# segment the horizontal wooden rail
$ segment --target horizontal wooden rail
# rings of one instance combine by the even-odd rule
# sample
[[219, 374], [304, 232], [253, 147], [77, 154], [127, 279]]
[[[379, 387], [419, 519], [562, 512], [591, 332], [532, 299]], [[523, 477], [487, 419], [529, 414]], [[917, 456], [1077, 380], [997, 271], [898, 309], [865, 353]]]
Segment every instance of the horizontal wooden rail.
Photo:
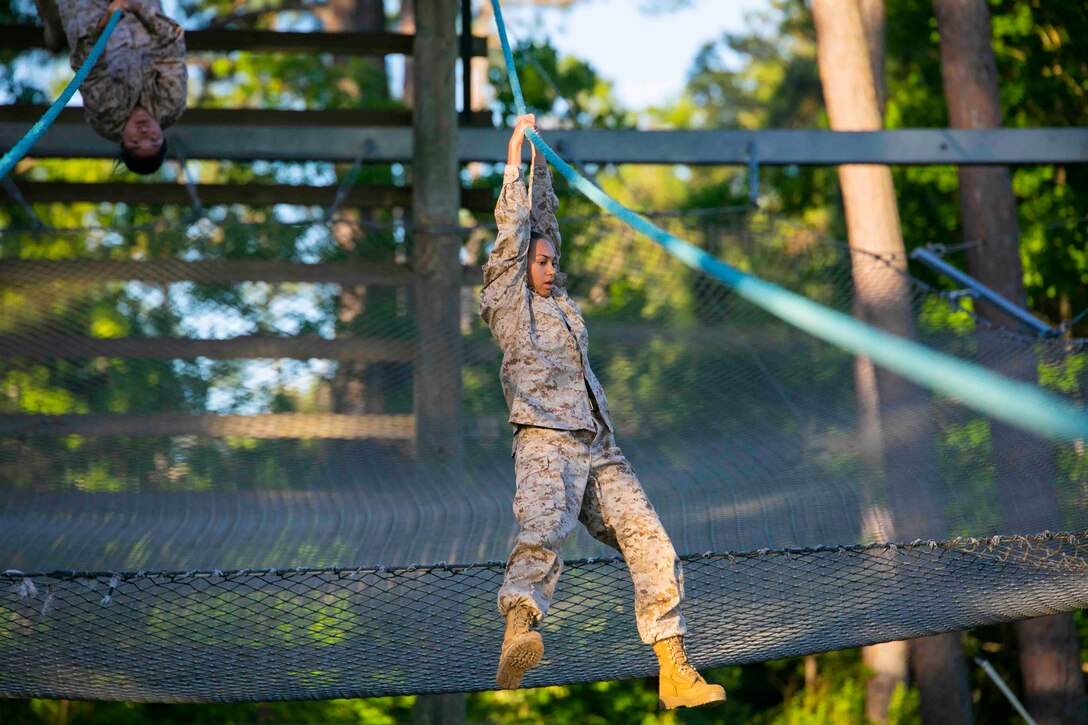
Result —
[[87, 436], [164, 437], [193, 436], [214, 438], [237, 437], [267, 439], [378, 439], [413, 440], [415, 436], [415, 418], [410, 415], [364, 415], [287, 413], [246, 416], [236, 415], [158, 413], [154, 414], [92, 414], [46, 415], [18, 414], [0, 415], [0, 436], [11, 437], [82, 435]]
[[[41, 285], [57, 282], [101, 283], [111, 281], [137, 281], [160, 284], [182, 282], [206, 284], [232, 284], [250, 281], [263, 281], [273, 283], [329, 283], [347, 285], [377, 285], [412, 286], [417, 277], [410, 267], [393, 263], [365, 262], [327, 262], [310, 264], [272, 260], [208, 260], [196, 261], [174, 260], [119, 261], [20, 259], [0, 259], [0, 285], [11, 286]], [[471, 286], [483, 283], [481, 267], [464, 267], [464, 284]]]
[[[0, 335], [0, 357], [38, 359], [108, 357], [112, 358], [209, 359], [319, 359], [373, 362], [414, 362], [418, 345], [415, 341], [377, 338], [345, 338], [244, 336], [224, 339], [157, 338], [101, 338], [60, 335]], [[469, 342], [465, 344], [465, 363], [472, 364], [491, 362], [498, 358], [498, 348], [491, 340]]]
[[[19, 181], [18, 187], [27, 203], [72, 203], [76, 202], [191, 205], [192, 201], [188, 189], [182, 184], [109, 182], [95, 183], [55, 182], [33, 182]], [[251, 183], [247, 184], [199, 184], [194, 188], [203, 206], [238, 204], [250, 206], [273, 206], [279, 204], [328, 207], [334, 203], [337, 193], [337, 186], [313, 186]], [[384, 208], [411, 206], [412, 187], [382, 186], [352, 186], [341, 202], [341, 207]], [[461, 205], [470, 211], [482, 213], [495, 208], [492, 190], [484, 188], [461, 189]], [[13, 204], [9, 196], [0, 197], [0, 203]]]
[[[766, 166], [862, 164], [916, 165], [1049, 164], [1088, 163], [1088, 127], [1006, 129], [905, 129], [865, 132], [840, 132], [821, 130], [720, 130], [698, 131], [578, 130], [544, 132], [546, 138], [561, 156], [587, 163], [746, 165], [753, 150], [759, 163]], [[298, 111], [293, 125], [212, 123], [191, 123], [189, 113], [167, 134], [181, 140], [189, 159], [268, 160], [298, 161], [311, 160], [352, 161], [361, 149], [368, 146], [375, 150], [366, 158], [374, 163], [412, 162], [412, 129], [349, 124], [316, 127], [307, 121], [306, 111]], [[31, 154], [40, 157], [81, 158], [116, 158], [117, 146], [97, 137], [82, 121], [64, 123], [62, 118], [37, 143]], [[500, 163], [505, 160], [508, 130], [463, 126], [458, 130], [458, 161]], [[0, 149], [14, 145], [30, 125], [4, 121], [0, 111]]]
[[[413, 117], [411, 109], [331, 109], [297, 110], [250, 108], [199, 108], [187, 108], [177, 128], [257, 127], [282, 129], [317, 128], [360, 127], [412, 127]], [[47, 107], [31, 104], [0, 105], [0, 124], [25, 124], [29, 127], [41, 117]], [[54, 125], [76, 129], [85, 127], [84, 110], [79, 107], [69, 107], [62, 110]], [[473, 111], [469, 118], [469, 126], [491, 126], [492, 111]], [[359, 147], [351, 151], [351, 159], [358, 153]]]
[[[380, 32], [297, 32], [285, 31], [216, 29], [212, 30], [189, 30], [184, 34], [188, 53], [214, 52], [225, 53], [240, 51], [263, 53], [328, 54], [349, 56], [381, 56], [393, 54], [411, 55], [413, 51], [414, 35]], [[43, 30], [40, 26], [29, 24], [0, 25], [0, 47], [12, 51], [44, 48]], [[471, 56], [476, 57], [487, 57], [487, 41], [485, 37], [473, 36], [471, 43]]]

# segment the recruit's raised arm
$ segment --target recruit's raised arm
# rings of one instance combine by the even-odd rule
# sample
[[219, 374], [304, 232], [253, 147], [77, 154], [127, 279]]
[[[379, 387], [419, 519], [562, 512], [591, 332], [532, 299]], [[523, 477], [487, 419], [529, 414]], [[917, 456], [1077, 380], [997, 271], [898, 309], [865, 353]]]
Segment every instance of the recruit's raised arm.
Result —
[[528, 114], [519, 117], [508, 146], [508, 154], [503, 183], [496, 206], [495, 215], [498, 231], [495, 245], [484, 268], [484, 285], [481, 295], [481, 315], [490, 326], [496, 311], [524, 299], [526, 292], [527, 259], [530, 241], [530, 214], [528, 196], [521, 173], [521, 156], [527, 128], [535, 128], [535, 115]]
[[552, 177], [547, 162], [542, 154], [537, 154], [534, 159], [532, 168], [533, 180], [530, 216], [530, 226], [532, 232], [546, 238], [552, 243], [558, 259], [561, 255], [561, 237], [556, 215], [559, 203], [552, 184]]

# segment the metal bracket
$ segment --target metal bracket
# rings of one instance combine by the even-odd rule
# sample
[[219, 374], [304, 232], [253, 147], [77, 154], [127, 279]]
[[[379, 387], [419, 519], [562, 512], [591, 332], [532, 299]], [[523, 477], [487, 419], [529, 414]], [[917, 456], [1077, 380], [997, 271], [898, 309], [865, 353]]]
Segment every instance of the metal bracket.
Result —
[[941, 259], [936, 248], [928, 246], [913, 249], [910, 255], [911, 259], [918, 260], [967, 288], [954, 294], [961, 297], [968, 292], [971, 297], [982, 299], [997, 307], [1010, 316], [1016, 319], [1022, 324], [1035, 330], [1039, 335], [1048, 337], [1061, 335], [1061, 331], [1050, 326], [1038, 319], [1022, 308], [1014, 304], [987, 286]]

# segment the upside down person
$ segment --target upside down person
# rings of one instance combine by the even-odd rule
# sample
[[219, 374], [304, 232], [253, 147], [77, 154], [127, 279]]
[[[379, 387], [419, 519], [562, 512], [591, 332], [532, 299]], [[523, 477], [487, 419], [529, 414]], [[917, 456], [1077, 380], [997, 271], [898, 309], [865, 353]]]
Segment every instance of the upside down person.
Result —
[[35, 0], [45, 27], [46, 44], [58, 50], [60, 35], [65, 36], [71, 51], [70, 60], [73, 70], [78, 70], [90, 52], [113, 12], [120, 9], [124, 14], [108, 40], [105, 50], [80, 87], [87, 122], [97, 134], [120, 145], [120, 159], [130, 171], [148, 175], [161, 168], [168, 146], [162, 130], [177, 122], [186, 107], [187, 83], [184, 32], [180, 25], [164, 15], [159, 0]]
[[558, 206], [546, 161], [532, 163], [532, 203], [528, 197], [520, 168], [526, 128], [536, 128], [534, 115], [519, 116], [509, 146], [503, 184], [496, 209], [498, 238], [484, 270], [481, 313], [502, 350], [501, 380], [514, 428], [514, 452], [517, 488], [513, 508], [520, 527], [497, 601], [507, 624], [496, 678], [499, 688], [518, 688], [526, 671], [540, 663], [544, 643], [536, 627], [546, 615], [562, 566], [560, 549], [578, 521], [597, 539], [622, 552], [634, 582], [636, 623], [641, 639], [653, 648], [660, 662], [660, 700], [663, 707], [697, 706], [726, 699], [722, 686], [708, 684], [687, 660], [684, 646], [685, 622], [680, 607], [683, 597], [682, 568], [670, 540], [631, 467], [615, 441], [604, 390], [589, 365], [587, 328], [578, 307], [565, 291], [565, 276], [558, 271], [561, 241], [555, 213]]

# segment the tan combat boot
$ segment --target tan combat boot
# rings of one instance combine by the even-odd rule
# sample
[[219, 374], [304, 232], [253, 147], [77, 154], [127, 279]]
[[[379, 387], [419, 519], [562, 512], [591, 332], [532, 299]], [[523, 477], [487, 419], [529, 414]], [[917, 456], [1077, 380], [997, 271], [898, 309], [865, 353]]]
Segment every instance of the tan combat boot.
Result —
[[505, 635], [501, 650], [499, 666], [496, 677], [496, 681], [500, 689], [517, 689], [520, 685], [525, 672], [539, 664], [543, 654], [543, 641], [539, 632], [533, 630], [536, 620], [535, 613], [528, 607], [523, 605], [515, 607], [507, 612]]
[[653, 646], [660, 664], [659, 687], [659, 701], [662, 708], [671, 709], [682, 707], [695, 707], [716, 702], [724, 702], [726, 698], [725, 691], [721, 686], [708, 684], [688, 661], [682, 636], [675, 636], [656, 642]]

